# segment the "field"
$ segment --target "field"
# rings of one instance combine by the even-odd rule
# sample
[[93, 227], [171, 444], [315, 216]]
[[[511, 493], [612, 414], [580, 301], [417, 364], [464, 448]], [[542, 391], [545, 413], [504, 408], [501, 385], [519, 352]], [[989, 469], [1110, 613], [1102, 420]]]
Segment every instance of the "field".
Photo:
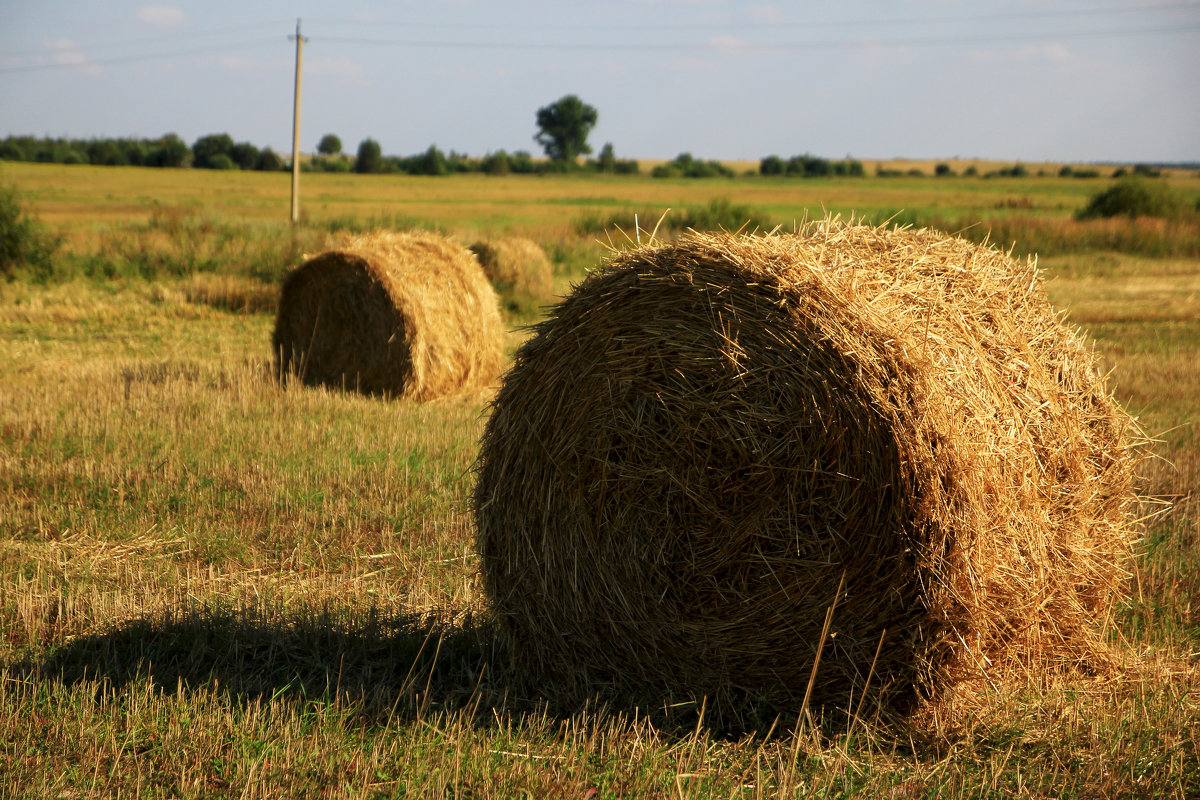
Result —
[[[1200, 256], [1195, 223], [1074, 222], [1070, 215], [1107, 181], [1032, 177], [662, 181], [634, 177], [544, 176], [430, 178], [315, 174], [302, 176], [302, 226], [287, 225], [289, 181], [286, 175], [3, 164], [0, 177], [63, 243], [54, 271], [0, 284], [0, 797], [841, 797], [1196, 797], [1200, 795]], [[725, 737], [697, 723], [695, 709], [589, 709], [565, 715], [509, 690], [503, 665], [492, 662], [467, 505], [486, 408], [479, 400], [404, 404], [298, 387], [281, 388], [271, 376], [269, 344], [278, 279], [333, 231], [384, 226], [437, 228], [468, 243], [485, 234], [511, 232], [536, 238], [554, 258], [561, 293], [613, 248], [645, 236], [663, 214], [711, 207], [735, 218], [746, 209], [784, 228], [827, 212], [940, 223], [1040, 257], [1052, 299], [1102, 354], [1114, 392], [1155, 440], [1144, 478], [1146, 531], [1113, 638], [1130, 665], [1125, 680], [1057, 683], [1031, 676], [1027, 686], [989, 696], [985, 713], [900, 730], [875, 725], [869, 713], [846, 728], [809, 727], [754, 736]], [[539, 312], [516, 304], [509, 312], [513, 348]], [[1170, 181], [1196, 200], [1200, 177], [1176, 174]], [[625, 232], [602, 232], [615, 219]]]

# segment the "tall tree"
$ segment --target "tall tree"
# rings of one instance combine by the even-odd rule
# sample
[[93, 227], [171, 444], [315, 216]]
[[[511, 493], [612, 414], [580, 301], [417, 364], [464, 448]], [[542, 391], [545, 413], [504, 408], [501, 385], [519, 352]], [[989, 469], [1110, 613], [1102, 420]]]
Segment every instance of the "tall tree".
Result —
[[553, 103], [539, 109], [536, 116], [539, 133], [534, 136], [535, 141], [543, 147], [548, 157], [555, 161], [574, 162], [578, 156], [593, 152], [587, 142], [587, 137], [599, 118], [596, 109], [580, 100], [576, 95], [566, 95]]
[[342, 151], [342, 143], [339, 137], [331, 133], [323, 136], [318, 144], [317, 151], [319, 155], [339, 155]]
[[383, 162], [380, 144], [371, 138], [367, 138], [360, 143], [354, 165], [354, 172], [363, 174], [377, 173], [383, 171]]

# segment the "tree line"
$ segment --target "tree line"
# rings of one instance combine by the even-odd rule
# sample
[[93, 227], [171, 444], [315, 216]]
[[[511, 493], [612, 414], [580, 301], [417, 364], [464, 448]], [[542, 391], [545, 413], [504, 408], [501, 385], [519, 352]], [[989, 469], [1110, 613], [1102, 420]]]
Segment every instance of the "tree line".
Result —
[[[313, 156], [301, 162], [302, 171], [348, 172], [374, 174], [444, 175], [473, 172], [495, 175], [586, 171], [613, 174], [639, 174], [638, 160], [617, 158], [612, 143], [606, 143], [594, 159], [587, 139], [599, 118], [598, 110], [574, 95], [567, 95], [537, 110], [535, 142], [542, 146], [547, 158], [536, 161], [530, 152], [497, 150], [478, 158], [431, 145], [423, 152], [408, 156], [387, 156], [374, 138], [363, 139], [353, 157], [345, 152], [337, 134], [324, 134]], [[154, 139], [118, 138], [75, 139], [10, 136], [0, 141], [0, 160], [76, 164], [274, 171], [291, 169], [291, 164], [269, 147], [261, 149], [249, 142], [236, 142], [227, 132], [204, 135], [189, 145], [173, 132]], [[867, 174], [861, 162], [851, 158], [832, 160], [804, 154], [785, 159], [775, 154], [762, 158], [754, 175], [812, 178], [835, 176], [859, 177]], [[669, 178], [736, 177], [733, 169], [719, 161], [697, 159], [685, 152], [651, 170], [652, 177]], [[1030, 173], [1020, 163], [988, 173], [983, 177], [1024, 177]], [[1100, 178], [1098, 170], [1061, 167], [1059, 177]], [[879, 166], [875, 170], [876, 177], [923, 176], [920, 170], [899, 171]], [[955, 175], [949, 163], [936, 164], [935, 176]], [[1150, 177], [1158, 171], [1140, 164], [1132, 169], [1138, 174]], [[979, 174], [973, 165], [963, 175]], [[1113, 175], [1120, 178], [1123, 168]]]

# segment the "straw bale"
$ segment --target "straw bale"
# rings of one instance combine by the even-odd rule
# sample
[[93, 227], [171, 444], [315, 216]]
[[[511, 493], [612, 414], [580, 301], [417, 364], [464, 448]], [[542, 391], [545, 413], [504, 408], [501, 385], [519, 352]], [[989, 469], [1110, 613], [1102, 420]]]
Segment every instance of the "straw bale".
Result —
[[1030, 673], [1105, 669], [1105, 623], [1127, 582], [1136, 426], [1110, 398], [1091, 352], [1050, 307], [1036, 264], [932, 231], [860, 226], [833, 219], [784, 235], [689, 234], [674, 242], [621, 253], [587, 277], [522, 346], [496, 397], [481, 445], [474, 498], [482, 576], [505, 653], [542, 689], [568, 698], [596, 694], [662, 703], [705, 699], [710, 716], [732, 726], [799, 712], [810, 691], [809, 708], [848, 709], [864, 695], [892, 715], [929, 707], [948, 687], [997, 685]]
[[474, 243], [470, 248], [476, 255], [486, 275], [498, 292], [503, 295], [510, 294], [541, 300], [550, 298], [553, 290], [553, 279], [551, 263], [542, 249], [535, 241], [521, 237], [506, 237]]
[[473, 255], [463, 247], [433, 233], [413, 232], [344, 236], [331, 249], [307, 260], [284, 279], [273, 341], [277, 370], [282, 380], [294, 375], [307, 384], [352, 389], [366, 394], [417, 400], [467, 393], [497, 383], [503, 360], [504, 333], [497, 298]]

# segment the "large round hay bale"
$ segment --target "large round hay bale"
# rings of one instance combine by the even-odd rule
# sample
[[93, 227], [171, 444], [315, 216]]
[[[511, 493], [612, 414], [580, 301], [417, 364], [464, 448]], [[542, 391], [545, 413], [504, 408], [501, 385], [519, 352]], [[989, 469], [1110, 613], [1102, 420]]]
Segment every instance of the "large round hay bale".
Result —
[[498, 299], [473, 255], [463, 247], [433, 233], [413, 232], [344, 237], [334, 248], [311, 258], [288, 275], [283, 283], [273, 341], [277, 368], [281, 377], [296, 376], [306, 384], [351, 389], [372, 395], [421, 400], [469, 392], [497, 383], [503, 360], [504, 330], [499, 316]]
[[551, 264], [542, 248], [534, 241], [521, 237], [505, 237], [476, 242], [470, 248], [476, 255], [486, 275], [500, 295], [537, 300], [545, 300], [551, 297], [553, 290], [553, 273]]
[[964, 679], [991, 680], [1068, 665], [1097, 665], [1105, 651], [1103, 625], [1123, 587], [1131, 537], [1131, 422], [1107, 394], [1093, 354], [1062, 322], [1046, 299], [1036, 265], [934, 231], [875, 228], [827, 220], [790, 235], [689, 234], [676, 242], [625, 252], [586, 278], [521, 347], [497, 395], [481, 444], [474, 503], [484, 584], [509, 658], [533, 680], [565, 697], [597, 693], [662, 702], [707, 698], [709, 712], [735, 725], [751, 713], [797, 713], [811, 685], [811, 705], [847, 708], [869, 683], [869, 701], [902, 714]]

